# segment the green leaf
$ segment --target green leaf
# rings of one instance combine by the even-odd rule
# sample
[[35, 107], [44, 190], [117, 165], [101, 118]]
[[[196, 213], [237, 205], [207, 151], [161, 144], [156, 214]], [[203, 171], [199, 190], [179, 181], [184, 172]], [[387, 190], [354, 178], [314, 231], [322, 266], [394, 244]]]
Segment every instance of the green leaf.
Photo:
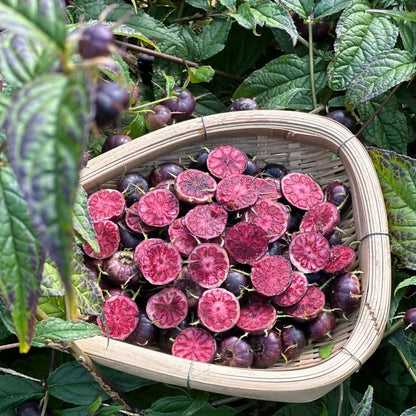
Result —
[[15, 334], [16, 332], [15, 327], [13, 323], [10, 311], [5, 304], [2, 297], [0, 295], [0, 318], [2, 322], [5, 327], [10, 333]]
[[236, 4], [237, 0], [219, 0], [219, 3], [229, 9], [234, 9], [236, 8]]
[[[396, 151], [398, 153], [403, 154], [407, 154], [408, 136], [408, 128], [405, 114], [401, 110], [396, 98], [392, 97], [377, 115], [374, 120], [366, 128], [363, 133], [364, 139], [384, 149]], [[358, 111], [363, 122], [369, 119], [379, 107], [386, 97], [383, 94], [370, 101], [363, 103], [358, 106]]]
[[372, 57], [383, 51], [391, 49], [395, 46], [398, 30], [396, 26], [388, 19], [381, 16], [375, 16], [370, 14], [365, 11], [369, 7], [369, 3], [364, 0], [359, 0], [344, 11], [339, 20], [336, 28], [337, 38], [334, 45], [335, 55], [333, 60], [328, 67], [329, 84], [332, 89], [337, 91], [346, 89], [350, 83], [354, 80], [364, 64]]
[[100, 395], [88, 408], [88, 413], [89, 415], [93, 415], [96, 414], [96, 413], [100, 407], [102, 403], [102, 398]]
[[87, 207], [87, 194], [80, 184], [77, 189], [77, 190], [73, 207], [73, 227], [75, 232], [80, 236], [83, 241], [90, 244], [94, 251], [99, 252], [99, 246], [96, 234], [94, 229], [92, 220]]
[[314, 1], [312, 0], [281, 0], [281, 4], [282, 3], [290, 9], [301, 17], [305, 19], [311, 15], [313, 11], [314, 5]]
[[66, 319], [64, 301], [63, 297], [58, 296], [56, 297], [43, 297], [41, 296], [39, 300], [39, 308], [44, 312], [50, 317], [53, 317], [62, 319]]
[[415, 416], [416, 414], [416, 406], [411, 408], [410, 408], [401, 413], [400, 416]]
[[401, 20], [397, 22], [399, 29], [404, 49], [410, 53], [414, 57], [416, 57], [416, 22], [410, 21], [403, 21]]
[[56, 318], [52, 317], [38, 322], [35, 327], [35, 336], [33, 340], [33, 345], [38, 347], [47, 346], [49, 342], [69, 341], [86, 338], [102, 334], [101, 329], [95, 324], [82, 321], [73, 322], [73, 321]]
[[103, 366], [100, 367], [103, 372], [117, 387], [120, 391], [124, 392], [128, 392], [136, 390], [144, 387], [153, 385], [158, 384], [158, 382], [143, 378], [132, 375], [118, 370]]
[[125, 134], [129, 136], [133, 139], [135, 139], [143, 135], [148, 132], [147, 131], [145, 121], [145, 114], [143, 113], [137, 113], [133, 119], [127, 127], [123, 130], [123, 134]]
[[284, 406], [272, 415], [270, 416], [299, 416], [300, 414], [304, 414], [310, 416], [321, 416], [321, 406], [313, 403], [304, 403], [298, 404], [288, 404]]
[[44, 264], [42, 276], [41, 287], [41, 296], [52, 297], [61, 296], [65, 296], [65, 290], [63, 286], [57, 269], [55, 264], [48, 258], [47, 258]]
[[208, 0], [186, 0], [186, 3], [189, 4], [195, 8], [197, 8], [201, 9], [205, 11], [209, 11], [210, 3]]
[[6, 167], [0, 167], [0, 245], [2, 252], [0, 259], [0, 289], [9, 307], [18, 338], [21, 352], [28, 352], [33, 335], [34, 323], [34, 315], [40, 294], [40, 284], [44, 259], [44, 255], [38, 241], [27, 206], [20, 191], [19, 186], [10, 168]]
[[351, 416], [369, 416], [371, 413], [372, 404], [373, 398], [373, 394], [374, 390], [372, 386], [368, 386], [368, 387], [364, 395], [362, 400], [354, 410]]
[[59, 51], [63, 51], [65, 47], [66, 36], [65, 15], [63, 6], [63, 2], [55, 0], [3, 0], [0, 3], [0, 19], [2, 28], [6, 29], [12, 33], [28, 37], [34, 41], [38, 41], [49, 47]]
[[211, 114], [221, 113], [226, 111], [226, 107], [215, 95], [205, 88], [199, 84], [188, 84], [188, 89], [192, 92], [195, 97], [197, 97], [195, 110], [194, 113], [199, 116], [203, 116]]
[[[257, 101], [260, 107], [271, 108], [271, 105], [280, 94], [284, 94], [295, 93], [290, 102], [290, 108], [297, 109], [312, 109], [312, 101], [309, 66], [309, 56], [300, 57], [296, 55], [284, 55], [273, 60], [258, 70], [254, 71], [247, 77], [233, 94], [233, 98], [244, 97], [252, 98], [257, 97]], [[315, 62], [315, 82], [317, 93], [326, 86], [326, 69], [325, 62], [318, 59]], [[298, 89], [302, 89], [307, 90], [302, 94], [297, 96]]]
[[41, 48], [30, 39], [26, 37], [7, 32], [3, 32], [0, 36], [0, 72], [9, 85], [14, 89], [18, 88], [38, 75], [56, 70], [59, 63], [55, 55], [53, 56], [46, 50]]
[[366, 12], [369, 13], [382, 15], [390, 17], [392, 17], [404, 20], [411, 22], [416, 22], [416, 12], [407, 11], [401, 10], [391, 10], [371, 9], [367, 9]]
[[0, 412], [6, 411], [9, 408], [15, 408], [21, 403], [29, 399], [40, 399], [43, 395], [43, 390], [41, 384], [31, 380], [17, 376], [9, 375], [0, 375]]
[[[6, 95], [7, 94], [0, 93], [0, 130], [7, 115], [8, 109], [8, 108], [10, 104], [10, 96]], [[1, 144], [1, 139], [0, 142]]]
[[271, 97], [267, 104], [263, 106], [263, 109], [285, 109], [289, 107], [292, 100], [296, 95], [300, 93], [306, 92], [309, 91], [305, 88], [294, 88], [284, 92], [274, 97]]
[[404, 288], [406, 288], [410, 286], [416, 285], [416, 276], [412, 276], [412, 277], [405, 279], [399, 283], [396, 287], [394, 291], [394, 296], [397, 296], [398, 291]]
[[407, 363], [409, 368], [415, 373], [416, 371], [416, 334], [412, 331], [401, 328], [398, 330], [393, 332], [388, 338], [388, 342], [395, 347], [401, 352]]
[[232, 23], [226, 19], [215, 19], [208, 25], [203, 28], [197, 39], [199, 47], [200, 53], [199, 59], [204, 60], [209, 58], [223, 50], [225, 46]]
[[78, 307], [82, 314], [98, 316], [102, 314], [102, 306], [104, 301], [102, 292], [97, 282], [92, 280], [89, 275], [89, 271], [84, 262], [83, 254], [79, 248], [75, 247], [73, 251], [73, 261], [72, 259], [73, 269], [72, 282], [77, 298]]
[[335, 345], [334, 343], [329, 343], [319, 348], [319, 354], [322, 359], [330, 358], [329, 357]]
[[340, 12], [351, 5], [352, 0], [321, 0], [316, 6], [314, 12], [314, 19], [320, 19], [324, 17], [330, 16]]
[[414, 231], [416, 226], [416, 160], [409, 157], [403, 156], [387, 150], [383, 150], [374, 148], [370, 148], [368, 151], [378, 174], [386, 206], [388, 221], [391, 246], [391, 252], [398, 257], [401, 263], [411, 270], [416, 270], [416, 235]]
[[206, 82], [210, 82], [213, 78], [215, 74], [215, 70], [211, 68], [213, 67], [207, 66], [201, 66], [197, 68], [192, 67], [188, 69], [188, 72], [190, 76], [190, 82], [196, 84], [194, 83]]
[[71, 283], [71, 251], [73, 236], [72, 208], [75, 198], [83, 150], [83, 143], [89, 126], [90, 110], [87, 84], [75, 77], [69, 78], [61, 74], [51, 74], [39, 77], [23, 86], [13, 97], [5, 126], [11, 165], [26, 201], [41, 242], [58, 268], [66, 290], [73, 315], [75, 307], [71, 299], [72, 288]]
[[406, 51], [395, 49], [391, 49], [380, 53], [367, 60], [367, 61], [357, 75], [351, 82], [346, 93], [347, 100], [354, 106], [365, 101], [367, 101], [383, 93], [398, 84], [402, 82], [410, 80], [415, 73], [416, 65], [411, 54]]
[[238, 24], [246, 29], [251, 29], [254, 33], [258, 22], [256, 22], [254, 16], [250, 7], [247, 3], [242, 3], [244, 4], [240, 4], [236, 12], [237, 13], [230, 13], [230, 16], [235, 19]]

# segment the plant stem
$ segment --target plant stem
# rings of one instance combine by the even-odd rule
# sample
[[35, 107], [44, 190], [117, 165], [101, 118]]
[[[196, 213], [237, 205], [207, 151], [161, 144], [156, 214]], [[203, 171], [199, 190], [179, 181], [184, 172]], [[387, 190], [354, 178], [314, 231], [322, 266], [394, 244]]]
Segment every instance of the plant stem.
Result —
[[308, 21], [309, 39], [309, 53], [310, 75], [311, 89], [313, 104], [313, 108], [316, 109], [318, 104], [317, 103], [314, 74], [314, 65], [313, 38], [312, 25], [312, 21], [309, 17]]
[[387, 337], [400, 328], [404, 325], [404, 323], [403, 319], [400, 319], [392, 325], [391, 326], [388, 330], [385, 331], [383, 335], [383, 339], [387, 338]]
[[411, 376], [415, 383], [416, 383], [416, 375], [403, 353], [400, 349], [396, 347], [396, 349], [404, 364], [407, 370]]
[[[153, 56], [173, 62], [197, 68], [202, 65], [195, 62], [190, 61], [167, 54], [159, 52], [154, 50], [120, 41], [116, 41], [117, 44], [126, 48], [130, 49]], [[245, 78], [214, 69], [215, 74], [224, 77], [235, 80], [235, 81], [242, 82]]]
[[344, 385], [342, 382], [339, 387], [340, 392], [339, 393], [339, 400], [338, 407], [337, 416], [342, 416], [342, 408], [344, 396], [344, 388], [343, 390]]
[[43, 381], [26, 375], [18, 372], [11, 369], [0, 367], [0, 372], [4, 372], [3, 373], [21, 377], [26, 379], [41, 383]]
[[0, 346], [0, 351], [14, 348], [18, 348], [19, 347], [19, 343], [11, 343], [13, 344], [8, 344]]

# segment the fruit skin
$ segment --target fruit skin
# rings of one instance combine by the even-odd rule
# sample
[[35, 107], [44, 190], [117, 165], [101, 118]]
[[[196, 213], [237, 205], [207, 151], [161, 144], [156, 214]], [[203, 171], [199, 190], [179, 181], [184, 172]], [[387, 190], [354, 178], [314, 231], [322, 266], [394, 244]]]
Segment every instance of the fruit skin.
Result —
[[231, 103], [226, 111], [230, 112], [235, 111], [258, 110], [259, 109], [259, 105], [257, 103], [255, 99], [240, 97], [235, 100], [231, 99]]
[[84, 59], [88, 59], [97, 57], [102, 56], [108, 56], [111, 52], [111, 48], [114, 44], [115, 37], [111, 29], [102, 23], [98, 23], [84, 29], [81, 34], [78, 44], [78, 52]]
[[143, 176], [136, 172], [129, 172], [121, 178], [117, 184], [117, 190], [123, 194], [126, 201], [127, 207], [138, 201], [149, 189], [149, 185], [147, 181]]
[[134, 285], [138, 283], [141, 276], [138, 268], [133, 256], [133, 252], [129, 251], [117, 251], [109, 258], [104, 260], [102, 268], [106, 274], [106, 278], [114, 284], [119, 286], [128, 284], [130, 286]]
[[343, 109], [336, 109], [326, 114], [326, 118], [327, 117], [336, 121], [337, 121], [342, 124], [354, 133], [357, 131], [357, 127], [358, 127], [356, 119], [354, 117], [350, 111]]
[[115, 81], [106, 82], [108, 81], [99, 81], [95, 87], [95, 121], [98, 127], [103, 127], [110, 123], [115, 121], [122, 112], [127, 109], [130, 103], [130, 92]]
[[249, 343], [243, 339], [239, 338], [235, 336], [231, 336], [222, 340], [219, 346], [218, 351], [219, 357], [216, 361], [218, 364], [233, 367], [247, 368], [251, 366], [253, 361], [253, 351]]
[[170, 109], [172, 116], [175, 120], [180, 121], [190, 118], [193, 113], [195, 109], [196, 101], [194, 96], [188, 89], [179, 87], [173, 87], [172, 91], [175, 98], [173, 98], [163, 101], [163, 105], [164, 105]]
[[360, 301], [361, 293], [360, 283], [357, 276], [349, 272], [345, 272], [337, 276], [331, 283], [328, 297], [331, 308], [337, 309], [335, 313], [348, 316], [355, 311]]
[[331, 334], [336, 324], [335, 312], [329, 311], [324, 310], [318, 314], [318, 316], [311, 321], [306, 324], [304, 329], [306, 337], [308, 341], [318, 341], [326, 339], [331, 339]]
[[133, 140], [130, 137], [126, 135], [119, 134], [121, 135], [116, 135], [108, 136], [104, 142], [101, 149], [101, 153], [104, 153], [110, 150], [120, 146]]
[[[19, 416], [41, 416], [42, 412], [42, 409], [41, 402], [37, 400], [31, 399], [25, 401], [18, 406], [16, 415]], [[47, 408], [44, 414], [44, 416], [51, 416], [51, 411]]]
[[170, 109], [164, 105], [160, 104], [153, 107], [151, 112], [146, 113], [145, 118], [145, 124], [148, 131], [152, 131], [157, 130], [166, 126], [170, 124], [172, 120], [172, 114]]
[[306, 338], [303, 330], [293, 325], [286, 325], [280, 328], [280, 333], [283, 345], [283, 349], [282, 354], [286, 361], [294, 360], [299, 357], [306, 345]]
[[248, 340], [253, 350], [253, 359], [252, 368], [268, 368], [272, 366], [281, 359], [282, 347], [283, 347], [281, 338], [276, 330], [271, 330], [266, 335], [262, 334], [249, 336]]
[[[312, 31], [313, 41], [323, 41], [328, 38], [329, 32], [331, 28], [330, 20], [324, 17], [320, 19], [315, 19], [312, 23]], [[299, 19], [297, 26], [298, 26], [298, 30], [301, 36], [307, 40], [309, 36], [309, 28], [308, 23], [303, 20], [304, 19]]]
[[140, 311], [139, 318], [139, 322], [134, 331], [127, 337], [125, 341], [129, 343], [144, 347], [152, 346], [156, 343], [157, 333], [157, 327], [153, 324], [144, 311]]
[[149, 186], [152, 188], [155, 187], [163, 181], [168, 180], [175, 179], [179, 174], [185, 170], [184, 166], [180, 164], [172, 162], [165, 162], [157, 165], [150, 173], [148, 179]]
[[403, 317], [404, 322], [406, 326], [406, 329], [410, 329], [411, 331], [416, 332], [416, 308], [409, 308], [405, 313]]

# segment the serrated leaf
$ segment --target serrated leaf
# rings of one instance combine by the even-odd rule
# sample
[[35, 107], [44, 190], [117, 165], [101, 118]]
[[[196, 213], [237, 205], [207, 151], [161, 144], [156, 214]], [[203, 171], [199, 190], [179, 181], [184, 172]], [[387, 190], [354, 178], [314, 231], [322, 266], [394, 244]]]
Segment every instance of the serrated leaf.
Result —
[[410, 286], [416, 285], [416, 276], [412, 276], [412, 277], [405, 279], [399, 283], [396, 287], [394, 291], [394, 295], [395, 297], [400, 289], [406, 288]]
[[42, 276], [41, 287], [41, 295], [47, 297], [64, 296], [65, 290], [63, 286], [57, 269], [55, 265], [48, 258], [44, 264]]
[[398, 257], [399, 261], [408, 268], [412, 270], [416, 270], [416, 235], [414, 231], [416, 226], [416, 160], [406, 156], [400, 155], [391, 151], [373, 148], [369, 148], [368, 151], [378, 174], [386, 206], [391, 246], [391, 252]]
[[370, 385], [367, 389], [362, 399], [358, 405], [353, 411], [351, 416], [369, 416], [371, 413], [373, 397], [374, 388]]
[[399, 350], [400, 350], [402, 354], [406, 360], [409, 367], [413, 372], [416, 372], [416, 334], [412, 331], [401, 328], [398, 330], [393, 332], [388, 338], [388, 342]]
[[186, 0], [186, 3], [189, 4], [194, 7], [197, 8], [201, 9], [205, 11], [209, 11], [210, 6], [210, 2], [207, 0]]
[[188, 85], [188, 89], [192, 92], [195, 97], [197, 97], [194, 113], [199, 116], [203, 116], [211, 114], [221, 113], [226, 111], [226, 107], [215, 95], [205, 88], [199, 84], [192, 84]]
[[393, 10], [371, 9], [366, 9], [367, 13], [378, 14], [399, 19], [405, 20], [411, 22], [416, 22], [416, 12], [407, 11], [401, 10]]
[[236, 12], [237, 13], [230, 13], [229, 15], [236, 20], [237, 23], [241, 26], [246, 29], [250, 29], [254, 31], [257, 25], [257, 23], [254, 18], [251, 7], [246, 3], [242, 3], [244, 4], [240, 4]]
[[101, 328], [94, 324], [82, 321], [73, 322], [73, 321], [50, 317], [37, 323], [35, 327], [35, 335], [33, 341], [33, 345], [38, 347], [47, 346], [49, 342], [70, 341], [80, 339], [88, 338], [93, 336], [102, 334]]
[[15, 327], [13, 323], [10, 311], [5, 304], [2, 297], [0, 295], [0, 318], [2, 322], [9, 332], [15, 334], [16, 332]]
[[328, 359], [335, 345], [334, 343], [330, 343], [323, 346], [322, 346], [318, 349], [320, 357], [323, 359]]
[[236, 0], [219, 0], [219, 3], [224, 6], [228, 8], [229, 9], [235, 9], [236, 7]]
[[343, 10], [351, 4], [353, 0], [322, 0], [315, 6], [314, 13], [314, 19], [319, 19], [336, 14]]
[[0, 288], [7, 305], [10, 309], [12, 318], [19, 341], [21, 352], [28, 352], [33, 335], [34, 323], [34, 314], [37, 306], [40, 293], [40, 284], [44, 259], [44, 255], [39, 243], [27, 206], [15, 177], [9, 167], [0, 167], [0, 247], [2, 247], [2, 253], [0, 257]]
[[215, 70], [212, 67], [208, 66], [201, 66], [197, 68], [189, 67], [188, 71], [190, 78], [190, 82], [194, 84], [196, 83], [205, 82], [210, 82], [213, 78], [215, 74]]
[[311, 15], [313, 11], [314, 5], [314, 1], [312, 0], [281, 0], [281, 4], [282, 3], [301, 17], [305, 19]]
[[43, 395], [43, 389], [40, 383], [18, 376], [8, 375], [0, 375], [0, 412], [6, 411], [9, 408], [16, 408], [17, 405], [29, 399], [40, 399]]
[[[376, 145], [381, 148], [394, 151], [401, 154], [407, 154], [408, 136], [408, 129], [406, 117], [400, 108], [395, 97], [392, 97], [384, 106], [370, 124], [366, 128], [363, 133], [364, 139]], [[379, 107], [385, 99], [385, 95], [382, 95], [370, 101], [363, 103], [358, 106], [358, 111], [363, 122], [367, 121]]]
[[416, 57], [416, 22], [404, 21], [400, 20], [398, 23], [400, 34], [404, 49], [408, 51], [413, 57]]
[[276, 96], [271, 98], [266, 105], [263, 106], [263, 109], [283, 109], [287, 108], [290, 104], [290, 103], [295, 96], [300, 93], [307, 92], [308, 90], [304, 88], [295, 88], [288, 91], [282, 93]]
[[32, 219], [42, 244], [59, 270], [71, 308], [70, 314], [75, 314], [75, 306], [71, 300], [71, 249], [73, 237], [72, 226], [72, 208], [75, 198], [75, 192], [78, 185], [79, 170], [83, 151], [83, 143], [89, 126], [90, 114], [89, 98], [87, 94], [88, 89], [84, 82], [75, 78], [69, 78], [62, 74], [50, 74], [46, 76], [41, 76], [23, 86], [13, 97], [5, 124], [6, 135], [8, 142], [8, 151], [12, 168], [29, 208]]
[[143, 135], [148, 132], [147, 131], [145, 121], [145, 114], [143, 113], [137, 113], [136, 115], [127, 127], [123, 130], [123, 134], [125, 134], [129, 136], [133, 139], [135, 139]]
[[218, 53], [224, 49], [232, 23], [226, 19], [215, 19], [209, 24], [203, 28], [201, 32], [197, 38], [198, 46], [200, 52], [200, 56], [196, 57], [202, 60], [207, 59]]
[[97, 252], [99, 251], [99, 246], [91, 217], [88, 210], [87, 203], [87, 194], [80, 184], [78, 185], [74, 203], [73, 206], [73, 226], [74, 230], [81, 238], [83, 242], [86, 242], [91, 245], [92, 249]]
[[104, 301], [102, 292], [97, 282], [90, 279], [88, 268], [84, 265], [83, 256], [80, 249], [76, 248], [73, 252], [73, 258], [72, 262], [73, 266], [72, 284], [76, 294], [78, 307], [83, 315], [91, 315], [98, 316], [102, 314], [102, 306]]
[[39, 308], [50, 317], [60, 318], [61, 319], [65, 319], [66, 315], [65, 314], [65, 309], [64, 300], [62, 296], [54, 297], [43, 297], [41, 296], [39, 300]]
[[59, 63], [56, 58], [51, 55], [47, 50], [41, 48], [30, 39], [24, 36], [6, 32], [0, 34], [0, 72], [11, 88], [15, 89], [32, 79], [37, 75], [55, 70]]
[[346, 98], [353, 106], [373, 98], [392, 88], [396, 85], [402, 82], [410, 80], [415, 73], [416, 65], [412, 56], [406, 51], [395, 49], [391, 49], [380, 53], [368, 59], [362, 68], [351, 82], [346, 92]]
[[41, 42], [46, 46], [50, 47], [56, 50], [63, 51], [65, 46], [66, 36], [65, 15], [63, 2], [56, 0], [3, 0], [0, 3], [0, 19], [2, 28], [8, 30], [12, 33], [24, 36], [29, 36], [32, 40]]
[[[257, 97], [257, 101], [260, 107], [264, 107], [271, 108], [269, 104], [275, 100], [275, 97], [281, 94], [288, 94], [292, 91], [296, 91], [300, 88], [306, 90], [304, 94], [292, 97], [289, 108], [298, 109], [312, 109], [312, 102], [310, 78], [309, 56], [300, 57], [296, 55], [284, 55], [270, 62], [258, 70], [255, 71], [247, 77], [233, 94], [233, 98], [244, 97], [252, 98]], [[315, 60], [315, 84], [317, 92], [323, 89], [326, 84], [326, 68], [325, 63], [321, 60]]]
[[386, 50], [392, 49], [395, 45], [398, 34], [398, 29], [390, 20], [381, 16], [371, 15], [365, 11], [369, 6], [368, 2], [362, 0], [353, 3], [349, 8], [345, 9], [338, 22], [336, 30], [337, 38], [334, 45], [335, 55], [333, 60], [328, 67], [329, 84], [332, 89], [337, 91], [346, 89], [360, 71], [363, 65], [372, 57]]

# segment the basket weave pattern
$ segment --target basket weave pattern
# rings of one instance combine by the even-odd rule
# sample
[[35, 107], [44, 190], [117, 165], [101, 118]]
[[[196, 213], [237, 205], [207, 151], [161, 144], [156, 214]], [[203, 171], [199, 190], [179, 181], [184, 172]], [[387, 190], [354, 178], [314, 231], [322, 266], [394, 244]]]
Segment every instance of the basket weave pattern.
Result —
[[334, 347], [329, 358], [321, 359], [318, 349], [329, 341], [319, 342], [305, 348], [299, 359], [289, 364], [282, 361], [267, 369], [244, 369], [194, 362], [171, 356], [161, 352], [99, 337], [77, 341], [78, 345], [95, 360], [102, 364], [150, 379], [220, 393], [259, 399], [289, 402], [306, 402], [319, 398], [338, 385], [355, 371], [370, 357], [380, 342], [388, 314], [390, 295], [390, 254], [387, 222], [384, 202], [376, 173], [364, 148], [351, 132], [336, 122], [319, 116], [296, 112], [259, 110], [214, 115], [182, 122], [148, 134], [91, 160], [81, 173], [81, 182], [88, 193], [100, 188], [113, 187], [126, 171], [138, 171], [145, 177], [156, 163], [171, 161], [187, 164], [190, 158], [204, 147], [211, 148], [228, 143], [254, 156], [260, 167], [269, 162], [282, 163], [290, 171], [309, 173], [322, 187], [336, 179], [345, 182], [351, 189], [352, 207], [343, 217], [340, 227], [343, 231], [343, 244], [357, 243], [357, 259], [355, 270], [361, 270], [362, 296], [359, 309], [346, 320], [337, 324], [333, 336]]

